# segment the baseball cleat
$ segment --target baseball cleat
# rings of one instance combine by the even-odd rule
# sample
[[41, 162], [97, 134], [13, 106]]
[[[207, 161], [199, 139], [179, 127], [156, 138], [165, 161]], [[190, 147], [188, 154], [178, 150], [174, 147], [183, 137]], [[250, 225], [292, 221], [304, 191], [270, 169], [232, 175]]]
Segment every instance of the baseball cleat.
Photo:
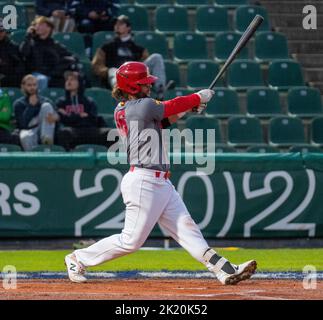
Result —
[[88, 278], [84, 277], [85, 272], [85, 268], [78, 262], [74, 254], [70, 254], [65, 256], [65, 264], [67, 268], [68, 274], [69, 279], [73, 282], [79, 283], [86, 282]]
[[255, 260], [251, 260], [251, 261], [246, 262], [239, 265], [232, 265], [235, 270], [235, 274], [229, 274], [221, 270], [216, 274], [217, 277], [220, 282], [225, 285], [234, 285], [241, 281], [249, 279], [255, 272], [256, 268], [257, 268], [257, 264]]

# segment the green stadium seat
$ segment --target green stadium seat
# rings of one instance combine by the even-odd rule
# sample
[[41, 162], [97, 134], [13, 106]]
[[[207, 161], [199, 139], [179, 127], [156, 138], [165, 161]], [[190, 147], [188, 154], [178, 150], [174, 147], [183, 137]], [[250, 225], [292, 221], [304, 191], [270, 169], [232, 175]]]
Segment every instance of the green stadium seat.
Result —
[[180, 73], [178, 64], [171, 61], [164, 61], [165, 69], [166, 73], [166, 77], [167, 81], [173, 80], [175, 83], [176, 87], [180, 87], [180, 82], [181, 84], [180, 77]]
[[35, 1], [29, 0], [16, 0], [18, 1], [14, 1], [15, 5], [19, 6], [34, 7], [36, 6], [36, 1], [34, 0]]
[[296, 117], [280, 116], [270, 120], [269, 127], [269, 144], [276, 146], [289, 146], [299, 144], [305, 144], [305, 135], [302, 120]]
[[[193, 131], [193, 137], [194, 141], [191, 140], [191, 137], [187, 137], [186, 141], [184, 141], [188, 144], [192, 144], [194, 142], [195, 145], [206, 145], [207, 143], [207, 129], [214, 129], [215, 135], [215, 143], [223, 143], [223, 140], [220, 128], [219, 120], [214, 117], [208, 117], [197, 115], [195, 116], [190, 116], [186, 121], [186, 128], [187, 128]], [[203, 131], [203, 141], [196, 141], [197, 137], [197, 136], [194, 130], [196, 130], [197, 129], [202, 129]]]
[[322, 153], [323, 151], [323, 150], [316, 146], [314, 146], [309, 144], [305, 144], [303, 145], [299, 145], [290, 147], [288, 151], [291, 152], [310, 153], [308, 152], [318, 153]]
[[49, 98], [51, 101], [55, 103], [56, 102], [58, 98], [65, 96], [65, 90], [62, 88], [57, 88], [51, 87], [42, 90], [41, 95], [42, 96]]
[[92, 56], [94, 56], [98, 48], [102, 47], [104, 44], [114, 39], [115, 35], [116, 34], [112, 31], [99, 31], [93, 34], [92, 43]]
[[246, 149], [246, 152], [251, 153], [280, 153], [280, 151], [279, 149], [272, 146], [266, 145], [258, 145], [254, 146], [251, 146]]
[[85, 78], [87, 83], [87, 87], [91, 87], [100, 86], [101, 83], [99, 78], [96, 77], [92, 71], [92, 65], [90, 61], [88, 60], [82, 60], [84, 61], [80, 61], [77, 65], [81, 74], [86, 77]]
[[312, 117], [322, 115], [322, 106], [321, 95], [319, 89], [315, 88], [305, 87], [297, 87], [291, 88], [288, 92], [288, 111], [290, 115], [296, 115], [302, 117]]
[[207, 0], [175, 0], [175, 4], [177, 5], [181, 5], [189, 7], [194, 7], [194, 8], [202, 5], [206, 5], [210, 2]]
[[233, 115], [237, 115], [240, 113], [239, 104], [239, 99], [238, 95], [236, 91], [225, 88], [216, 88], [214, 96], [207, 105], [206, 113], [209, 114], [214, 115], [219, 118], [225, 118], [229, 117]]
[[100, 152], [107, 152], [107, 147], [106, 147], [102, 145], [88, 144], [81, 144], [76, 146], [73, 151], [76, 152], [91, 152], [95, 153]]
[[32, 149], [32, 152], [47, 152], [45, 153], [52, 152], [66, 152], [64, 148], [65, 147], [63, 147], [59, 145], [38, 145]]
[[227, 31], [231, 28], [229, 26], [228, 13], [226, 9], [222, 7], [210, 6], [202, 6], [197, 9], [196, 16], [196, 32], [201, 33], [208, 34], [212, 34], [215, 32]]
[[14, 101], [23, 96], [23, 94], [20, 88], [12, 87], [8, 87], [4, 88], [1, 88], [7, 92], [10, 98], [12, 103], [14, 103]]
[[53, 39], [64, 45], [70, 52], [76, 55], [81, 59], [79, 60], [88, 60], [88, 59], [87, 55], [86, 57], [84, 40], [82, 34], [77, 32], [66, 33], [62, 32], [58, 32], [53, 35]]
[[323, 145], [323, 116], [319, 116], [321, 117], [316, 117], [312, 120], [311, 129], [311, 143], [313, 143], [315, 145]]
[[95, 102], [97, 106], [99, 115], [100, 114], [113, 114], [116, 103], [112, 97], [110, 91], [106, 89], [102, 88], [89, 88], [85, 90], [85, 95], [92, 98]]
[[106, 123], [107, 127], [110, 128], [116, 128], [115, 122], [114, 120], [114, 116], [112, 115], [105, 114], [101, 116], [103, 117], [103, 118]]
[[188, 19], [188, 13], [186, 7], [172, 6], [161, 6], [156, 8], [155, 15], [156, 13], [155, 25], [156, 31], [159, 32], [169, 34], [173, 34], [177, 32], [183, 32], [189, 30]]
[[136, 0], [134, 4], [144, 6], [150, 8], [155, 8], [162, 5], [168, 5], [172, 3], [172, 0]]
[[243, 6], [240, 6], [236, 9], [235, 14], [235, 29], [239, 32], [243, 32], [246, 30], [250, 23], [257, 14], [261, 15], [264, 19], [264, 20], [259, 27], [258, 26], [257, 32], [262, 31], [269, 31], [270, 27], [269, 24], [269, 20], [267, 11], [264, 7], [253, 5], [247, 5]]
[[264, 142], [263, 137], [262, 129], [260, 121], [258, 118], [242, 116], [235, 116], [228, 119], [228, 144], [235, 146], [247, 146], [255, 144], [261, 144]]
[[270, 63], [268, 71], [268, 80], [269, 86], [276, 88], [281, 91], [290, 89], [291, 87], [300, 86], [305, 86], [302, 70], [300, 64], [293, 60], [277, 60]]
[[215, 145], [215, 153], [235, 153], [238, 151], [235, 148], [224, 144], [220, 144], [222, 145]]
[[178, 88], [176, 89], [167, 91], [164, 97], [165, 100], [169, 100], [179, 96], [189, 95], [194, 93], [195, 92], [197, 91], [193, 90], [192, 90], [184, 88]]
[[22, 151], [21, 147], [19, 145], [11, 144], [7, 144], [1, 143], [0, 146], [0, 153], [9, 152], [17, 152]]
[[247, 90], [247, 115], [260, 117], [266, 118], [271, 117], [282, 114], [282, 108], [280, 102], [279, 94], [276, 90], [266, 87], [262, 87], [260, 88], [255, 88]]
[[215, 4], [218, 5], [225, 6], [223, 7], [235, 8], [239, 6], [245, 5], [248, 4], [249, 0], [215, 0]]
[[[17, 11], [17, 29], [27, 29], [29, 26], [29, 21], [27, 11], [25, 6], [21, 6], [21, 5], [19, 6], [15, 6], [15, 7]], [[7, 4], [0, 5], [0, 11], [2, 14], [1, 16], [5, 15], [12, 11], [7, 12], [7, 11], [2, 9], [9, 3], [5, 3]]]
[[136, 34], [134, 38], [135, 43], [136, 43], [147, 49], [150, 54], [154, 53], [158, 53], [161, 54], [166, 60], [168, 57], [168, 45], [166, 37], [162, 34], [157, 33], [153, 32], [141, 32]]
[[262, 62], [266, 62], [270, 61], [274, 59], [288, 59], [289, 56], [288, 51], [287, 39], [285, 35], [281, 33], [275, 32], [258, 32], [255, 37], [255, 57], [256, 61]]
[[262, 74], [260, 66], [257, 62], [250, 60], [237, 60], [232, 63], [228, 69], [227, 76], [227, 82], [229, 87], [238, 90], [245, 90], [251, 87], [260, 86], [264, 85]]
[[175, 35], [174, 42], [174, 60], [178, 62], [186, 62], [190, 60], [198, 59], [200, 60], [208, 58], [207, 49], [207, 45], [205, 36], [189, 32], [179, 33]]
[[129, 17], [131, 24], [131, 29], [134, 31], [145, 31], [149, 30], [149, 25], [148, 12], [146, 8], [141, 6], [135, 5], [122, 5], [119, 11], [119, 15], [125, 15]]
[[10, 35], [10, 39], [15, 42], [15, 43], [19, 45], [24, 41], [26, 34], [26, 30], [17, 30], [13, 31]]
[[[232, 32], [228, 31], [230, 32], [220, 32], [216, 34], [215, 39], [214, 46], [215, 60], [219, 62], [223, 62], [227, 59], [239, 40], [241, 36], [241, 35], [236, 32]], [[245, 46], [240, 52], [237, 56], [236, 60], [237, 59], [248, 59], [249, 55], [248, 46]]]
[[[215, 75], [219, 72], [219, 68], [218, 64], [212, 61], [206, 60], [202, 60], [196, 61], [189, 62], [187, 72], [187, 86], [192, 89], [196, 89], [205, 88], [209, 86], [213, 80]], [[221, 78], [216, 85], [218, 86], [223, 86], [223, 82]]]

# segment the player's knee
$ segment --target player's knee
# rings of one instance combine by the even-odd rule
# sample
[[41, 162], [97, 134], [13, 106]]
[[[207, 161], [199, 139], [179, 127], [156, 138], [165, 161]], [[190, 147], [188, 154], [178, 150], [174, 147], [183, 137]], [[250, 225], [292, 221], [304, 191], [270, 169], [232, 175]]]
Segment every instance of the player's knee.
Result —
[[123, 248], [129, 252], [134, 252], [140, 249], [144, 242], [140, 237], [129, 236], [122, 234], [121, 238], [122, 240], [122, 244]]

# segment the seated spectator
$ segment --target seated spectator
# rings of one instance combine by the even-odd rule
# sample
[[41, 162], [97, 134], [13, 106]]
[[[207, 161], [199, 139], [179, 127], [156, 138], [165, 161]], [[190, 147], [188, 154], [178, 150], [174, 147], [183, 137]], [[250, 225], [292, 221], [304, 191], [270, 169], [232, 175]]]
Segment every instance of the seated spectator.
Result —
[[13, 133], [12, 114], [12, 105], [9, 97], [7, 93], [1, 89], [0, 90], [0, 143], [12, 144], [16, 144], [19, 145], [19, 137]]
[[72, 72], [65, 72], [65, 97], [61, 97], [57, 102], [56, 107], [60, 118], [59, 122], [61, 125], [57, 133], [57, 144], [64, 146], [66, 150], [73, 149], [76, 145], [83, 144], [95, 144], [107, 146], [107, 136], [108, 130], [102, 117], [98, 117], [97, 111], [97, 107], [94, 101], [84, 95], [84, 83], [78, 72]]
[[54, 25], [54, 32], [73, 32], [75, 27], [75, 23], [74, 19], [70, 16], [69, 8], [70, 0], [36, 0], [36, 14], [39, 16], [45, 16], [51, 19]]
[[154, 85], [154, 89], [157, 94], [157, 98], [161, 99], [164, 91], [166, 79], [164, 62], [163, 57], [159, 54], [149, 54], [148, 50], [138, 45], [133, 41], [131, 33], [131, 26], [128, 16], [122, 15], [117, 18], [114, 28], [116, 35], [114, 39], [107, 43], [97, 50], [93, 58], [92, 63], [94, 73], [104, 81], [109, 88], [113, 88], [116, 83], [116, 71], [122, 64], [128, 61], [142, 61], [148, 66], [152, 75], [158, 77], [158, 79]]
[[55, 111], [49, 100], [43, 97], [38, 95], [37, 79], [33, 75], [29, 74], [22, 79], [21, 88], [25, 96], [18, 99], [14, 102], [14, 110], [17, 128], [20, 129], [19, 135], [21, 144], [24, 150], [29, 151], [39, 144], [54, 144], [55, 125], [58, 120], [58, 116]]
[[100, 31], [113, 30], [114, 21], [118, 11], [119, 7], [117, 0], [72, 0], [71, 2], [70, 11], [72, 12], [75, 19], [76, 20], [77, 30], [82, 33], [94, 33]]
[[69, 52], [64, 46], [60, 44], [51, 37], [54, 27], [52, 21], [46, 17], [38, 17], [27, 30], [27, 34], [25, 39], [20, 46], [20, 50], [26, 65], [27, 72], [32, 74], [37, 78], [39, 90], [41, 91], [49, 86], [58, 87], [62, 87], [64, 83], [64, 76], [63, 78], [64, 71], [77, 68], [78, 59]]
[[3, 26], [2, 20], [0, 18], [0, 71], [1, 85], [5, 87], [19, 87], [22, 78], [24, 74], [24, 64], [22, 58], [20, 54], [18, 45], [11, 41], [9, 37], [8, 38], [8, 33]]

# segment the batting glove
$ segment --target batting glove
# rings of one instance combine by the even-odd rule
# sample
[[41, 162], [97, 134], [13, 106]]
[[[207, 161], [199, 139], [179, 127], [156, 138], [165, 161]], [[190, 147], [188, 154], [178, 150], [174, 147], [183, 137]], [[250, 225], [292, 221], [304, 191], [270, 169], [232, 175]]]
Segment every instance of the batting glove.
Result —
[[201, 102], [201, 104], [204, 104], [210, 101], [213, 96], [215, 92], [212, 90], [208, 89], [204, 89], [196, 93], [200, 96]]
[[199, 105], [199, 106], [192, 109], [192, 112], [199, 114], [202, 114], [206, 108], [207, 106], [206, 104], [203, 104]]

